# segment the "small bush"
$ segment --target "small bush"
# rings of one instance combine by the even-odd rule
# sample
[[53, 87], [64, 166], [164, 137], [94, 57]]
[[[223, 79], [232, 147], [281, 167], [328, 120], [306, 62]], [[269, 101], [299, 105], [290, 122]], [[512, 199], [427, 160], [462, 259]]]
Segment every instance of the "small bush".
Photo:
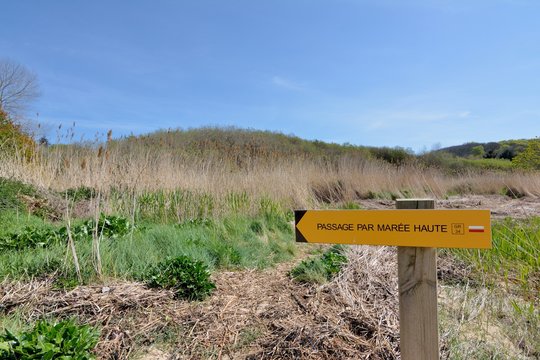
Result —
[[522, 198], [526, 196], [526, 194], [514, 187], [506, 186], [501, 190], [501, 194], [507, 196], [511, 198], [516, 199]]
[[207, 266], [202, 262], [186, 256], [180, 256], [160, 263], [149, 271], [145, 276], [146, 282], [149, 287], [170, 289], [174, 290], [176, 298], [188, 300], [201, 300], [208, 296], [215, 288], [215, 284], [210, 279], [210, 273]]
[[46, 321], [39, 321], [31, 331], [24, 332], [17, 336], [6, 330], [4, 335], [0, 335], [0, 359], [10, 360], [29, 359], [64, 359], [83, 360], [96, 359], [91, 350], [96, 346], [99, 336], [99, 331], [87, 325], [77, 325], [73, 320], [68, 320], [53, 324]]
[[290, 271], [289, 275], [296, 281], [308, 283], [323, 283], [332, 279], [341, 269], [343, 265], [347, 263], [347, 259], [343, 252], [343, 247], [339, 245], [335, 245], [319, 257], [304, 260], [298, 265]]

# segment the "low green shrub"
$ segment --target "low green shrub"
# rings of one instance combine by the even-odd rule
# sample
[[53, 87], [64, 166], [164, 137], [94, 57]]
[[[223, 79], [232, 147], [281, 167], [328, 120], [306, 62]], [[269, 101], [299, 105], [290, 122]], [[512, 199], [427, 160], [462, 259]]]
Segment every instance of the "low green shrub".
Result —
[[87, 360], [96, 358], [90, 351], [96, 346], [99, 336], [99, 331], [87, 325], [78, 325], [72, 320], [65, 320], [55, 324], [45, 321], [39, 321], [31, 331], [24, 332], [17, 336], [5, 329], [5, 334], [0, 335], [0, 359], [10, 360], [29, 359], [58, 359]]
[[63, 239], [61, 231], [53, 228], [46, 228], [26, 227], [18, 232], [5, 235], [0, 238], [0, 250], [6, 250], [10, 249], [19, 250], [27, 248], [41, 247], [45, 247], [53, 243], [59, 242]]
[[394, 165], [402, 165], [409, 161], [413, 161], [414, 157], [412, 150], [399, 147], [390, 148], [388, 147], [381, 147], [377, 148], [371, 148], [369, 149], [373, 157], [384, 161]]
[[173, 289], [175, 293], [176, 298], [188, 300], [202, 300], [210, 294], [215, 289], [215, 285], [210, 278], [210, 273], [207, 266], [202, 262], [187, 256], [178, 256], [178, 257], [161, 262], [151, 269], [145, 276], [146, 283], [149, 287], [158, 288]]
[[339, 245], [335, 245], [318, 257], [311, 258], [303, 261], [290, 271], [289, 275], [295, 280], [299, 282], [310, 283], [323, 283], [332, 279], [341, 269], [347, 262], [347, 257], [343, 254], [344, 248]]
[[[97, 228], [98, 234], [105, 238], [113, 239], [121, 237], [129, 233], [133, 228], [129, 220], [123, 217], [111, 215], [100, 214], [97, 224]], [[84, 237], [91, 236], [96, 228], [96, 222], [94, 219], [90, 219], [79, 225], [73, 227], [72, 231], [74, 237]], [[65, 227], [61, 229], [65, 231]]]
[[540, 140], [534, 139], [535, 140], [530, 140], [523, 152], [520, 153], [512, 159], [512, 164], [517, 168], [528, 170], [540, 170]]

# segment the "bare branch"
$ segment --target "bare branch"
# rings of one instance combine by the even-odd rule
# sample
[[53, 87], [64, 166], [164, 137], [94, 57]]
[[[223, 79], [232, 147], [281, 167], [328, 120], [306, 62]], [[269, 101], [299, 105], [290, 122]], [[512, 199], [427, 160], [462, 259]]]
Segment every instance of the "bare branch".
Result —
[[18, 116], [26, 110], [31, 102], [37, 98], [40, 94], [36, 75], [23, 66], [8, 59], [0, 59], [0, 108], [12, 115]]

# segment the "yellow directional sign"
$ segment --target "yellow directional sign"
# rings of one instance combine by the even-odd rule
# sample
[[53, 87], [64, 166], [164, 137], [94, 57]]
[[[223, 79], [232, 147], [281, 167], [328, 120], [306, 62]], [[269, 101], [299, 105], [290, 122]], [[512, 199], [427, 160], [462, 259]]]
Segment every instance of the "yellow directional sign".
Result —
[[491, 222], [489, 210], [416, 210], [295, 210], [296, 242], [380, 245], [419, 247], [472, 248], [491, 248]]

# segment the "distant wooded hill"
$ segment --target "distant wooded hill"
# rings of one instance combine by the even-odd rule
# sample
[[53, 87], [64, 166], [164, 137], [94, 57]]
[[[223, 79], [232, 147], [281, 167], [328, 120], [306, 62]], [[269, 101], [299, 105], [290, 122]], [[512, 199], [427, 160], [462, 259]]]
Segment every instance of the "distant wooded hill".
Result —
[[458, 157], [468, 158], [473, 157], [478, 157], [494, 159], [503, 159], [512, 160], [517, 155], [524, 151], [532, 140], [521, 139], [523, 140], [508, 140], [496, 142], [489, 142], [485, 143], [473, 142], [467, 143], [460, 145], [443, 148], [436, 151], [437, 152], [442, 152], [449, 153]]

